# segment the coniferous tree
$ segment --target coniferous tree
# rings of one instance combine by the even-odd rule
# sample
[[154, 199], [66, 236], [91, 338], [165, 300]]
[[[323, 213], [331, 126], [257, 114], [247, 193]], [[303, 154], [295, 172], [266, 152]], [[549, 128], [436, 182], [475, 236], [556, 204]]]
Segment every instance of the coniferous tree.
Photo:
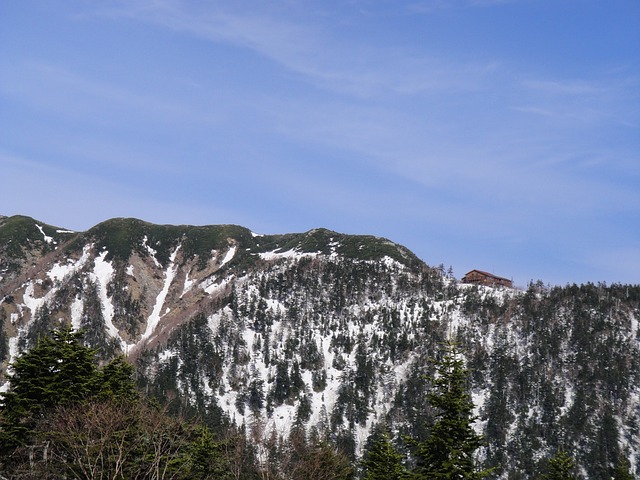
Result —
[[564, 450], [560, 449], [555, 455], [548, 460], [547, 465], [547, 472], [541, 477], [545, 480], [576, 480], [578, 477], [574, 474], [575, 464], [571, 456]]
[[363, 462], [364, 472], [363, 480], [401, 480], [407, 472], [402, 462], [404, 456], [398, 452], [392, 443], [388, 430], [385, 429], [377, 435]]
[[630, 471], [630, 462], [625, 458], [619, 461], [613, 473], [613, 480], [633, 480], [634, 478]]
[[187, 472], [194, 478], [203, 479], [230, 480], [232, 477], [227, 458], [223, 454], [225, 447], [224, 442], [217, 440], [208, 428], [204, 427], [199, 427], [199, 436], [190, 444], [190, 452]]
[[437, 409], [436, 420], [431, 429], [429, 437], [416, 445], [417, 468], [414, 474], [414, 479], [481, 479], [489, 474], [489, 470], [479, 470], [476, 466], [474, 454], [479, 447], [483, 445], [483, 437], [475, 432], [472, 427], [473, 417], [473, 403], [467, 389], [467, 379], [468, 373], [457, 349], [454, 344], [448, 344], [444, 356], [436, 365], [437, 375], [432, 380], [434, 389], [428, 396], [429, 403]]
[[98, 382], [97, 366], [94, 362], [95, 351], [83, 345], [80, 341], [82, 334], [74, 331], [69, 326], [53, 331], [51, 337], [43, 337], [33, 349], [18, 358], [12, 365], [12, 373], [8, 376], [9, 388], [0, 400], [0, 454], [5, 454], [28, 441], [31, 431], [38, 420], [47, 410], [59, 405], [77, 402], [97, 392], [99, 387]]
[[98, 395], [103, 398], [113, 398], [123, 400], [135, 400], [138, 396], [134, 379], [134, 367], [122, 356], [118, 356], [106, 365], [100, 370], [98, 380], [99, 384]]
[[131, 401], [138, 398], [133, 377], [133, 366], [122, 357], [117, 357], [101, 369], [97, 367], [96, 351], [82, 344], [83, 333], [75, 331], [69, 326], [64, 326], [51, 332], [51, 336], [42, 337], [34, 348], [22, 355], [12, 364], [8, 391], [0, 396], [0, 455], [7, 454], [17, 447], [28, 443], [34, 428], [41, 418], [59, 406], [76, 404], [91, 398], [112, 399]]

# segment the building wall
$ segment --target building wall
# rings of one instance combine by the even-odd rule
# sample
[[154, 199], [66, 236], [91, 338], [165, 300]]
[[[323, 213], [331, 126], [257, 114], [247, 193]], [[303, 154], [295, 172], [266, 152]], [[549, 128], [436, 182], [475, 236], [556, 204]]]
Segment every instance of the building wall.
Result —
[[501, 277], [495, 276], [481, 272], [481, 271], [474, 270], [467, 273], [462, 279], [463, 283], [477, 284], [489, 286], [494, 286], [498, 285], [501, 286], [512, 287], [512, 281], [508, 279]]

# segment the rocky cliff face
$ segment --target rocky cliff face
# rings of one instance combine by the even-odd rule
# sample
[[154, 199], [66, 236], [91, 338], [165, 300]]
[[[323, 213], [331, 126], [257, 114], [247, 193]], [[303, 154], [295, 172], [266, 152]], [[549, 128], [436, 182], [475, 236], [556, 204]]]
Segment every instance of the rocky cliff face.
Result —
[[572, 453], [588, 478], [607, 478], [609, 468], [624, 457], [631, 461], [633, 470], [640, 475], [640, 342], [639, 338], [640, 286], [593, 284], [552, 288], [533, 283], [526, 291], [461, 285], [441, 268], [430, 268], [406, 249], [387, 240], [365, 236], [348, 236], [320, 229], [301, 234], [261, 236], [239, 226], [159, 226], [132, 219], [112, 219], [84, 232], [71, 232], [24, 217], [2, 217], [0, 221], [0, 355], [3, 367], [60, 321], [86, 330], [86, 339], [106, 359], [122, 352], [136, 363], [140, 387], [179, 408], [194, 410], [211, 422], [236, 421], [257, 439], [286, 434], [293, 424], [303, 426], [309, 434], [326, 435], [357, 457], [363, 450], [373, 426], [385, 421], [396, 434], [426, 435], [431, 414], [424, 397], [429, 388], [430, 358], [438, 357], [443, 341], [454, 338], [464, 350], [472, 375], [470, 387], [478, 416], [475, 426], [487, 436], [487, 447], [480, 453], [486, 465], [500, 465], [500, 478], [528, 478], [548, 455], [561, 446]]

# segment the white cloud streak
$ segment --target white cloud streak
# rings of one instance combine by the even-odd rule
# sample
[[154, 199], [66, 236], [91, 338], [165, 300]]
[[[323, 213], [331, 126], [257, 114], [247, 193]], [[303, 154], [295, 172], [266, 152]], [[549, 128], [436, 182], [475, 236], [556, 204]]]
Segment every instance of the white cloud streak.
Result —
[[42, 62], [26, 61], [22, 64], [15, 65], [13, 71], [0, 74], [0, 91], [5, 95], [21, 99], [33, 106], [54, 109], [62, 116], [71, 115], [96, 121], [115, 115], [129, 116], [133, 114], [149, 116], [156, 122], [161, 121], [173, 123], [179, 121], [196, 121], [200, 123], [220, 123], [220, 117], [207, 113], [195, 111], [182, 103], [169, 100], [146, 93], [137, 92], [79, 74], [64, 67]]
[[406, 95], [486, 88], [489, 76], [497, 69], [497, 63], [492, 60], [463, 64], [447, 60], [437, 55], [429, 56], [382, 45], [364, 45], [340, 39], [327, 27], [298, 18], [296, 23], [287, 19], [274, 17], [272, 13], [262, 12], [259, 4], [253, 5], [256, 11], [250, 14], [212, 4], [202, 10], [196, 10], [187, 2], [138, 0], [124, 3], [120, 8], [103, 11], [102, 15], [127, 18], [162, 26], [166, 28], [212, 41], [227, 43], [251, 50], [271, 60], [291, 72], [322, 88], [359, 97], [366, 97], [387, 92]]

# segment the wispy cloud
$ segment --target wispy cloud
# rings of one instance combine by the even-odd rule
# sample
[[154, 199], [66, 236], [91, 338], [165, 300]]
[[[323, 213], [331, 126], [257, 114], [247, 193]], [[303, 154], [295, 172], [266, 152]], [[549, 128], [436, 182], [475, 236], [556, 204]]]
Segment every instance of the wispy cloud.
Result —
[[[489, 185], [524, 185], [526, 181], [519, 178], [521, 166], [531, 162], [542, 168], [542, 161], [573, 150], [579, 135], [612, 120], [626, 92], [611, 92], [611, 81], [536, 77], [534, 72], [523, 80], [517, 73], [509, 75], [501, 63], [493, 61], [471, 65], [401, 49], [349, 42], [321, 22], [309, 24], [304, 17], [276, 17], [264, 7], [240, 10], [218, 4], [210, 4], [196, 8], [184, 3], [167, 0], [159, 2], [126, 2], [117, 15], [148, 22], [214, 42], [228, 43], [256, 52], [311, 83], [331, 91], [350, 95], [355, 101], [335, 103], [322, 98], [316, 100], [272, 99], [273, 106], [263, 105], [265, 111], [273, 111], [273, 128], [283, 134], [351, 151], [368, 158], [383, 168], [432, 185], [448, 181]], [[484, 116], [476, 110], [477, 97], [465, 104], [463, 95], [481, 91], [494, 100], [489, 123], [482, 124]], [[449, 6], [485, 7], [512, 2], [479, 0], [455, 2], [438, 1], [420, 3], [426, 8], [445, 8]], [[416, 101], [416, 113], [398, 112], [390, 95], [401, 95]], [[513, 125], [509, 110], [541, 117], [554, 124], [536, 124], [520, 119]], [[554, 174], [557, 178], [556, 191], [563, 183], [565, 192], [581, 191], [572, 178]], [[361, 95], [378, 97], [381, 102], [361, 106], [357, 100]], [[536, 198], [553, 198], [553, 192], [535, 186]], [[522, 159], [522, 149], [528, 149], [530, 153]], [[543, 186], [554, 183], [540, 178]], [[494, 168], [485, 168], [489, 158]], [[468, 138], [475, 131], [476, 139]]]
[[515, 110], [524, 113], [528, 113], [543, 116], [550, 117], [554, 117], [558, 116], [558, 113], [550, 109], [534, 106], [525, 106], [521, 107], [511, 107]]
[[[243, 222], [247, 225], [255, 224], [260, 220], [239, 210], [210, 202], [195, 204], [187, 198], [167, 198], [165, 190], [159, 186], [149, 189], [134, 185], [121, 175], [112, 176], [106, 175], [104, 170], [95, 169], [83, 170], [66, 167], [61, 163], [52, 164], [49, 156], [33, 157], [18, 155], [0, 148], [0, 163], [3, 167], [3, 174], [12, 179], [3, 188], [2, 215], [24, 214], [34, 216], [40, 220], [62, 227], [80, 231], [90, 228], [99, 222], [115, 216], [136, 217], [153, 222], [183, 224], [202, 224], [204, 218], [210, 223], [234, 223]], [[25, 187], [34, 195], [25, 200]]]
[[416, 1], [412, 2], [407, 5], [408, 10], [415, 13], [430, 14], [442, 11], [456, 8], [485, 7], [492, 7], [519, 2], [523, 0], [424, 0], [422, 1]]
[[322, 88], [357, 96], [375, 95], [384, 92], [394, 92], [400, 94], [475, 89], [488, 83], [487, 78], [499, 65], [492, 60], [469, 63], [460, 63], [439, 56], [407, 51], [378, 44], [358, 44], [334, 34], [326, 24], [309, 22], [303, 17], [292, 19], [277, 17], [256, 5], [255, 11], [237, 11], [231, 7], [210, 4], [207, 8], [196, 10], [182, 2], [141, 0], [128, 2], [118, 9], [103, 10], [102, 14], [116, 18], [123, 17], [156, 24], [177, 31], [212, 41], [232, 44], [254, 51]]
[[470, 0], [469, 4], [473, 6], [484, 7], [490, 7], [495, 6], [515, 3], [524, 1], [522, 0]]
[[594, 75], [589, 79], [526, 79], [520, 82], [517, 96], [521, 103], [510, 107], [519, 112], [542, 116], [555, 121], [570, 123], [572, 128], [615, 125], [638, 129], [638, 112], [630, 106], [638, 102], [637, 90], [640, 84], [633, 76], [626, 76], [626, 72], [619, 72], [614, 77], [610, 73]]
[[28, 60], [21, 64], [14, 65], [13, 69], [0, 74], [0, 92], [29, 103], [34, 106], [56, 109], [63, 116], [76, 115], [98, 121], [105, 116], [122, 114], [128, 116], [132, 113], [151, 117], [156, 121], [167, 121], [171, 122], [191, 120], [196, 116], [198, 122], [219, 122], [220, 118], [210, 113], [196, 112], [183, 104], [166, 98], [121, 87], [116, 84], [94, 79], [84, 74], [78, 73], [57, 65], [32, 60]]
[[574, 80], [564, 81], [536, 80], [524, 80], [523, 86], [534, 91], [554, 95], [576, 95], [581, 96], [598, 94], [603, 92], [602, 88], [584, 81], [578, 81]]
[[[568, 163], [577, 153], [574, 145], [561, 136], [557, 139], [544, 135], [539, 139], [531, 132], [506, 136], [503, 124], [498, 132], [487, 131], [486, 137], [465, 144], [459, 141], [462, 135], [439, 127], [437, 119], [432, 122], [380, 108], [348, 108], [341, 105], [301, 105], [295, 109], [290, 102], [287, 108], [272, 108], [280, 113], [276, 123], [280, 132], [301, 139], [308, 144], [328, 145], [355, 153], [375, 167], [434, 190], [466, 192], [480, 199], [479, 205], [493, 204], [499, 208], [502, 201], [528, 210], [553, 208], [558, 215], [586, 213], [621, 205], [639, 204], [639, 196], [627, 190], [609, 185], [605, 179], [589, 179], [590, 173], [588, 169], [565, 171], [556, 169], [558, 163]], [[589, 162], [596, 163], [611, 160], [608, 152], [601, 152], [602, 160], [598, 161], [589, 146], [583, 146], [582, 150]], [[486, 210], [486, 219], [495, 214], [494, 210]]]
[[406, 7], [409, 12], [420, 14], [430, 14], [441, 11], [450, 9], [454, 7], [459, 1], [455, 2], [451, 0], [424, 0], [409, 3]]

